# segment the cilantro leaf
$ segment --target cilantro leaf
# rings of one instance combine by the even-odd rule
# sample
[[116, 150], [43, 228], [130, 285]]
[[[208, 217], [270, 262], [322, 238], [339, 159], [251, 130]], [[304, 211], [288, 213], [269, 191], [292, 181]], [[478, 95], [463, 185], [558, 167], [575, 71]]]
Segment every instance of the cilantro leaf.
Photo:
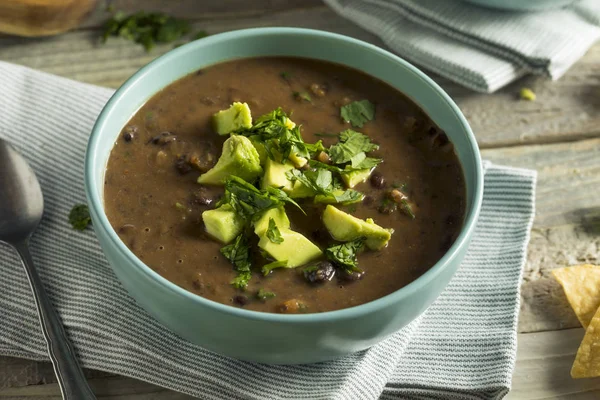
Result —
[[348, 270], [362, 272], [358, 265], [357, 254], [362, 248], [366, 239], [362, 237], [355, 240], [327, 248], [325, 252], [326, 257], [337, 266]]
[[225, 195], [218, 205], [227, 204], [231, 205], [235, 212], [247, 220], [254, 220], [260, 217], [261, 213], [271, 208], [277, 207], [287, 202], [296, 206], [304, 212], [296, 202], [287, 196], [287, 194], [280, 189], [270, 187], [265, 190], [259, 190], [251, 184], [236, 176], [231, 176], [225, 183]]
[[276, 297], [276, 294], [273, 292], [267, 291], [261, 288], [257, 293], [256, 296], [259, 300], [265, 301], [268, 299]]
[[342, 164], [351, 161], [353, 157], [362, 152], [366, 153], [378, 149], [378, 145], [371, 142], [370, 138], [362, 133], [351, 130], [346, 130], [340, 133], [340, 143], [331, 146], [329, 150], [329, 155], [333, 163], [338, 164]]
[[343, 120], [352, 124], [352, 126], [360, 128], [367, 122], [373, 120], [375, 116], [375, 105], [367, 100], [360, 100], [348, 104], [341, 107], [340, 114]]
[[342, 194], [339, 194], [333, 193], [333, 198], [334, 196], [336, 202], [342, 204], [348, 204], [355, 203], [361, 201], [365, 197], [362, 193], [352, 189], [347, 189], [349, 190], [345, 190]]
[[268, 227], [266, 233], [267, 238], [273, 243], [278, 244], [283, 243], [284, 240], [273, 218], [269, 219]]
[[69, 222], [74, 229], [81, 231], [85, 230], [91, 223], [91, 219], [89, 209], [87, 205], [83, 204], [76, 204], [71, 210], [68, 217]]
[[360, 152], [353, 156], [350, 161], [352, 169], [370, 169], [375, 167], [383, 161], [377, 158], [367, 157], [365, 152]]
[[239, 275], [230, 283], [235, 287], [240, 289], [246, 287], [251, 277], [251, 265], [252, 267], [250, 249], [247, 237], [243, 234], [238, 235], [232, 243], [221, 248], [220, 251], [232, 264]]
[[190, 33], [191, 27], [189, 21], [178, 19], [163, 13], [153, 12], [149, 13], [140, 11], [127, 16], [120, 12], [115, 13], [104, 25], [104, 30], [102, 34], [102, 41], [106, 42], [107, 38], [111, 36], [124, 38], [135, 42], [142, 45], [148, 53], [156, 43], [167, 43], [175, 41]]
[[288, 261], [286, 260], [280, 260], [282, 261], [278, 261], [272, 262], [263, 266], [261, 270], [264, 276], [268, 275], [273, 269], [274, 269], [282, 267], [287, 267]]
[[298, 99], [308, 102], [312, 102], [312, 98], [311, 97], [307, 92], [293, 92], [293, 96]]

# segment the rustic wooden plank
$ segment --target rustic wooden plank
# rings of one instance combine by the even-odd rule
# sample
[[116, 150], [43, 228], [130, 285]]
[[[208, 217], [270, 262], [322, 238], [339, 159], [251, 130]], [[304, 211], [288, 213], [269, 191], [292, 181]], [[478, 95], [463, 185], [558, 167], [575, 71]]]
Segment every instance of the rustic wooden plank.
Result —
[[483, 150], [483, 157], [499, 163], [516, 166], [538, 169], [538, 181], [536, 205], [536, 216], [525, 268], [519, 331], [526, 332], [578, 327], [579, 323], [570, 309], [561, 289], [548, 273], [551, 269], [582, 263], [600, 263], [600, 209], [597, 196], [600, 179], [600, 139], [591, 139], [577, 142]]
[[[559, 81], [551, 82], [543, 78], [527, 78], [515, 83], [491, 96], [474, 93], [439, 77], [434, 77], [456, 100], [469, 120], [481, 146], [487, 148], [525, 144], [556, 142], [600, 136], [600, 113], [596, 112], [600, 103], [600, 64], [600, 44], [591, 49], [586, 56]], [[95, 30], [80, 30], [60, 36], [43, 39], [29, 39], [9, 37], [0, 37], [0, 60], [13, 62], [85, 82], [111, 87], [117, 87], [138, 69], [159, 55], [171, 49], [172, 45], [160, 46], [149, 54], [138, 46], [120, 39], [111, 39], [105, 46], [98, 43], [99, 32]], [[213, 18], [194, 23], [195, 30], [205, 30], [212, 34], [241, 28], [269, 26], [292, 26], [319, 29], [340, 33], [383, 46], [378, 38], [335, 14], [325, 6], [301, 6], [300, 0], [290, 3], [295, 7], [286, 11], [264, 13], [242, 18]], [[530, 86], [539, 95], [536, 102], [526, 102], [518, 99], [516, 94], [521, 86]], [[219, 8], [213, 4], [253, 4], [236, 0], [228, 0], [224, 2], [210, 2], [210, 10], [217, 12]], [[173, 10], [188, 10], [190, 1], [168, 3]], [[274, 1], [274, 9], [282, 8], [284, 2]], [[128, 0], [125, 4], [134, 4], [134, 0]], [[156, 0], [151, 3], [157, 5], [162, 4]]]
[[[139, 11], [154, 12], [163, 12], [179, 18], [194, 20], [230, 19], [243, 17], [247, 18], [280, 11], [288, 11], [296, 9], [305, 9], [322, 6], [322, 0], [252, 0], [248, 1], [232, 0], [207, 1], [189, 0], [166, 1], [162, 0], [148, 0], [144, 1], [134, 0], [113, 0], [105, 3], [110, 3], [112, 10], [130, 13]], [[81, 25], [80, 30], [102, 26], [109, 14], [104, 1], [100, 1], [96, 10]]]
[[[90, 385], [98, 399], [125, 400], [187, 400], [195, 398], [190, 396], [134, 379], [122, 377], [108, 377], [106, 378], [97, 378], [89, 380]], [[7, 400], [37, 400], [41, 399], [48, 400], [61, 400], [60, 389], [56, 383], [44, 384], [0, 389], [0, 399]]]
[[512, 389], [505, 399], [509, 400], [564, 399], [584, 400], [600, 398], [600, 378], [574, 380], [570, 376], [570, 370], [580, 343], [584, 333], [584, 329], [570, 329], [566, 330], [537, 333], [523, 334], [518, 335], [517, 362], [513, 376]]

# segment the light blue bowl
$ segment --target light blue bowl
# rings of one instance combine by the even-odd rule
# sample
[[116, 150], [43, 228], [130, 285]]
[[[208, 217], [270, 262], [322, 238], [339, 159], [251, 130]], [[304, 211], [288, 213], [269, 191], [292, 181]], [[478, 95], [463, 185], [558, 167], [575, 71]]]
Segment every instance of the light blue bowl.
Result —
[[[230, 357], [257, 362], [286, 364], [307, 363], [329, 360], [370, 347], [402, 328], [423, 312], [439, 295], [452, 277], [464, 256], [480, 210], [483, 186], [480, 156], [474, 135], [460, 110], [445, 92], [421, 71], [391, 53], [369, 44], [348, 37], [320, 31], [289, 28], [259, 28], [220, 34], [184, 45], [158, 58], [134, 74], [111, 98], [99, 116], [89, 140], [85, 163], [86, 192], [95, 231], [104, 252], [116, 275], [135, 300], [155, 318], [180, 336], [205, 348]], [[467, 192], [467, 212], [464, 227], [455, 243], [443, 258], [420, 278], [394, 293], [366, 304], [342, 310], [317, 314], [291, 315], [265, 313], [246, 310], [214, 302], [191, 293], [166, 280], [143, 263], [122, 242], [108, 221], [103, 206], [103, 185], [106, 164], [112, 147], [122, 128], [136, 111], [154, 94], [174, 81], [198, 69], [228, 60], [256, 56], [297, 56], [331, 61], [361, 70], [391, 84], [419, 104], [448, 135], [454, 144], [465, 172]]]

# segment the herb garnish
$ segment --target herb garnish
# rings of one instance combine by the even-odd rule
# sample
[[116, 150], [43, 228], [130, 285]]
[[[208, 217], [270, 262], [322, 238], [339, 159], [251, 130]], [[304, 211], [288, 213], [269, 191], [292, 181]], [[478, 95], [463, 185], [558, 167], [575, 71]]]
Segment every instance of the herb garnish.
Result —
[[373, 120], [375, 115], [375, 105], [367, 100], [360, 100], [348, 104], [341, 107], [340, 114], [342, 118], [345, 122], [349, 122], [353, 126], [359, 128], [363, 127], [364, 123]]
[[[189, 21], [173, 17], [163, 13], [140, 11], [126, 16], [123, 12], [117, 12], [105, 23], [101, 41], [105, 43], [108, 37], [121, 37], [142, 45], [148, 53], [157, 44], [161, 44], [175, 42], [191, 32], [191, 26]], [[190, 40], [195, 40], [207, 36], [206, 31], [199, 31]]]
[[402, 199], [401, 202], [401, 208], [404, 213], [408, 215], [411, 219], [415, 219], [416, 216], [415, 215], [410, 204], [407, 199]]
[[352, 130], [346, 130], [340, 133], [340, 143], [331, 146], [329, 150], [329, 155], [333, 163], [340, 164], [352, 161], [358, 154], [370, 152], [379, 148], [377, 144], [372, 143], [368, 136]]
[[288, 171], [286, 174], [289, 180], [293, 181], [297, 180], [314, 191], [317, 194], [333, 198], [338, 203], [349, 203], [360, 200], [363, 195], [359, 192], [352, 189], [343, 190], [340, 183], [333, 179], [332, 172], [328, 169], [320, 168], [315, 171], [310, 170], [302, 172], [302, 171], [295, 169]]
[[280, 73], [280, 76], [285, 80], [289, 82], [290, 78], [291, 80], [292, 75], [291, 73], [284, 71]]
[[355, 240], [351, 241], [327, 248], [325, 251], [326, 257], [332, 262], [339, 267], [351, 271], [363, 272], [358, 266], [357, 254], [362, 248], [367, 238], [362, 237]]
[[247, 220], [252, 221], [258, 219], [263, 211], [288, 203], [295, 205], [302, 211], [301, 207], [284, 192], [281, 189], [270, 187], [265, 190], [259, 190], [251, 184], [236, 176], [232, 176], [225, 182], [225, 194], [223, 198], [217, 205], [229, 204], [235, 211], [238, 214]]
[[68, 219], [74, 230], [75, 229], [81, 231], [85, 230], [91, 223], [91, 219], [88, 206], [85, 204], [76, 204], [71, 210], [69, 214]]
[[246, 287], [251, 277], [251, 273], [250, 248], [247, 238], [244, 233], [238, 235], [232, 243], [221, 248], [220, 251], [233, 265], [238, 274], [231, 282], [232, 285], [237, 288], [242, 289]]
[[261, 288], [257, 293], [256, 296], [259, 300], [265, 301], [271, 298], [277, 297], [275, 296], [277, 295], [273, 292], [267, 291]]
[[312, 102], [312, 98], [311, 97], [307, 92], [293, 92], [293, 96], [298, 99], [308, 102]]
[[271, 270], [282, 267], [287, 267], [288, 261], [289, 260], [280, 260], [282, 261], [278, 261], [272, 262], [263, 266], [261, 270], [264, 276], [268, 275], [271, 271]]
[[284, 240], [273, 218], [269, 219], [268, 227], [266, 233], [266, 235], [271, 242], [277, 244], [281, 244]]

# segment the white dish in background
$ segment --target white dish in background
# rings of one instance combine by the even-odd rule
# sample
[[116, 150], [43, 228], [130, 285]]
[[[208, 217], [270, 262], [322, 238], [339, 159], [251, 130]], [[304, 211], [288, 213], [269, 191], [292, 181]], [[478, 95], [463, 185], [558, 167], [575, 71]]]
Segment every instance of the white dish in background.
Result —
[[460, 0], [466, 2], [467, 2], [481, 6], [498, 9], [518, 11], [538, 11], [563, 7], [573, 3], [577, 0]]

